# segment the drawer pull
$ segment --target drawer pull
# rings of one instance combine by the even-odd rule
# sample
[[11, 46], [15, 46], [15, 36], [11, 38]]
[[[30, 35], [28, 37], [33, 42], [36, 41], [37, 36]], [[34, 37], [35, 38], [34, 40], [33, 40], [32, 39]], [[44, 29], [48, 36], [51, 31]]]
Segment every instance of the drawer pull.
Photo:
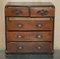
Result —
[[23, 46], [18, 46], [17, 49], [21, 50], [22, 48], [23, 50]]
[[36, 26], [40, 28], [44, 25], [40, 23], [36, 25]]
[[18, 35], [17, 34], [17, 38], [20, 39], [24, 36]]
[[23, 24], [19, 23], [18, 25], [17, 23], [17, 27], [21, 28], [22, 26], [23, 28]]
[[43, 38], [42, 35], [37, 35], [36, 38], [41, 39]]
[[41, 10], [36, 13], [39, 15], [43, 15], [41, 16], [48, 15], [48, 11], [46, 10]]
[[37, 49], [41, 49], [41, 46], [38, 46]]
[[11, 12], [14, 13], [16, 15], [22, 14], [22, 11], [16, 9]]

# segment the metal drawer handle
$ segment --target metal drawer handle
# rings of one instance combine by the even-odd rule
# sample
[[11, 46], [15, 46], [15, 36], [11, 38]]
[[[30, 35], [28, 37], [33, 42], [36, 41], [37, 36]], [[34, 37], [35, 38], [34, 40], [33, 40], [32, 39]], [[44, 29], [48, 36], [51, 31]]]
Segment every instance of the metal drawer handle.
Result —
[[41, 49], [41, 46], [38, 46], [37, 49]]
[[21, 50], [22, 48], [23, 50], [23, 46], [18, 46], [17, 49]]
[[36, 25], [36, 26], [40, 28], [44, 25], [40, 23]]
[[17, 27], [21, 28], [22, 26], [23, 28], [23, 24], [19, 23], [18, 25], [17, 23]]
[[37, 35], [36, 38], [38, 39], [42, 39], [44, 37], [41, 35]]
[[14, 13], [16, 15], [22, 14], [22, 11], [16, 9], [11, 12]]
[[18, 40], [19, 39], [23, 38], [23, 36], [21, 35], [17, 35]]
[[36, 13], [39, 15], [43, 15], [41, 16], [48, 15], [48, 11], [46, 10], [40, 10]]

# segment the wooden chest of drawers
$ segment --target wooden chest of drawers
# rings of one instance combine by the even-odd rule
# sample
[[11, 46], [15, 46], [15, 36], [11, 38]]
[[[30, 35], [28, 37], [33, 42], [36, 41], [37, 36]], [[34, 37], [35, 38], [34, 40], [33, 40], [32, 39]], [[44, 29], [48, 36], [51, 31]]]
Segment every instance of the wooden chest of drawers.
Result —
[[5, 28], [6, 26], [5, 30], [6, 28], [5, 34], [6, 32], [6, 53], [53, 53], [54, 49], [54, 20], [55, 12], [55, 8], [53, 4], [49, 2], [20, 2], [22, 3], [18, 2], [19, 3], [14, 2], [10, 2], [6, 5], [5, 10]]

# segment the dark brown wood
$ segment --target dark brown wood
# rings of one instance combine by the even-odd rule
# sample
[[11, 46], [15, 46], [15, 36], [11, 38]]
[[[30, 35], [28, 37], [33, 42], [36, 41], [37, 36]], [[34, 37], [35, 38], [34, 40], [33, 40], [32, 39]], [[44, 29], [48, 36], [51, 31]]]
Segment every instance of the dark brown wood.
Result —
[[50, 16], [54, 16], [55, 14], [54, 8], [52, 7], [31, 7], [31, 17], [41, 17]]
[[19, 41], [17, 42], [22, 41], [30, 41], [30, 33], [28, 32], [7, 32], [7, 41]]
[[11, 41], [9, 42], [14, 41], [19, 41], [17, 42], [22, 41], [37, 41], [35, 42], [40, 41], [52, 41], [52, 32], [46, 32], [42, 31], [44, 32], [7, 32], [7, 41]]
[[11, 53], [13, 52], [14, 53], [51, 53], [52, 51], [52, 46], [51, 42], [9, 42], [11, 43], [7, 43], [7, 51]]
[[7, 7], [9, 8], [5, 8], [5, 16], [29, 16], [29, 9], [26, 7]]
[[[7, 30], [52, 30], [53, 26], [53, 25], [52, 21], [48, 20], [11, 20], [7, 22]], [[20, 26], [22, 27], [19, 27]]]
[[42, 31], [44, 32], [30, 32], [30, 40], [33, 41], [37, 41], [35, 42], [39, 41], [37, 42], [41, 41], [45, 42], [50, 41], [52, 41], [52, 32], [50, 31], [51, 32], [47, 31], [48, 32]]
[[6, 36], [5, 34], [6, 38], [6, 53], [53, 53], [54, 49], [54, 23], [55, 9], [54, 5], [50, 2], [20, 2], [22, 3], [18, 2], [9, 2], [5, 7], [5, 17], [6, 15], [5, 22], [5, 27], [6, 25], [5, 30]]

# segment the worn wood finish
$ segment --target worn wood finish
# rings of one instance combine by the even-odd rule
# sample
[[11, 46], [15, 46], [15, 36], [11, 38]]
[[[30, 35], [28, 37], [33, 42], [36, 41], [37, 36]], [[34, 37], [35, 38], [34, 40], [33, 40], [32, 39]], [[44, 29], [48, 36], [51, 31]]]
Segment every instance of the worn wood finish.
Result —
[[49, 31], [45, 32], [44, 31], [42, 32], [7, 32], [7, 41], [19, 41], [17, 42], [22, 41], [33, 41], [31, 42], [35, 41], [37, 42], [38, 41], [52, 41], [52, 32], [47, 32]]
[[[7, 22], [7, 30], [52, 30], [53, 26], [53, 25], [52, 21], [48, 20], [11, 20]], [[19, 27], [20, 24], [21, 27]]]
[[9, 7], [5, 9], [5, 16], [29, 16], [29, 9], [26, 7]]
[[39, 41], [37, 42], [41, 41], [45, 42], [50, 41], [52, 41], [52, 32], [50, 31], [51, 32], [47, 31], [48, 32], [42, 31], [44, 32], [31, 32], [30, 36], [30, 40], [33, 41], [37, 41], [35, 42]]
[[17, 42], [22, 41], [30, 41], [30, 33], [28, 32], [7, 32], [7, 41], [16, 41], [14, 42], [19, 41]]
[[51, 42], [9, 42], [11, 43], [7, 43], [7, 51], [11, 53], [11, 52], [16, 53], [51, 53], [52, 49], [52, 45]]
[[21, 17], [9, 17], [9, 20], [7, 17], [6, 21], [10, 20], [8, 21], [13, 20], [35, 20], [33, 21], [38, 20], [52, 20], [49, 18], [35, 18], [25, 17], [27, 18], [23, 17], [25, 18]]
[[48, 7], [55, 6], [50, 2], [8, 2], [8, 5], [7, 3], [6, 7], [9, 6], [7, 7], [11, 6], [9, 7], [14, 6], [42, 6], [43, 8], [43, 6], [47, 7], [48, 5]]
[[52, 7], [31, 7], [31, 17], [43, 17], [50, 16], [54, 16], [55, 12], [54, 13], [54, 8]]
[[5, 34], [6, 38], [6, 53], [53, 53], [54, 51], [54, 22], [55, 10], [55, 6], [50, 2], [20, 2], [22, 3], [18, 2], [9, 2], [5, 7], [5, 18], [6, 16], [5, 21], [5, 27], [6, 25], [5, 30], [6, 36]]

